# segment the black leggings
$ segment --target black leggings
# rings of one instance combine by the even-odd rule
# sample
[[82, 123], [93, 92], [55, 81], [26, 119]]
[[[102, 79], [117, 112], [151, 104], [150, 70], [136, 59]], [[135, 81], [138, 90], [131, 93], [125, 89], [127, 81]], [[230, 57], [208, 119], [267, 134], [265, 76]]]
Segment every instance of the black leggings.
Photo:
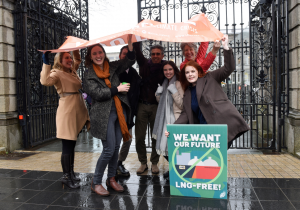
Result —
[[71, 155], [73, 152], [74, 154], [75, 144], [76, 146], [76, 141], [72, 140], [68, 140], [62, 139], [62, 154]]

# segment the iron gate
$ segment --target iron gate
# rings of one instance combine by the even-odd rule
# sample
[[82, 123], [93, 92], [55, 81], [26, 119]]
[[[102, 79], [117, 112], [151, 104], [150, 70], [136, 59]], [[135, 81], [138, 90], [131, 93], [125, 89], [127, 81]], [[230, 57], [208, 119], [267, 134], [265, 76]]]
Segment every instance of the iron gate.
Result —
[[[56, 138], [56, 125], [55, 121], [56, 111], [58, 104], [58, 96], [54, 87], [45, 87], [40, 84], [40, 74], [42, 67], [42, 53], [37, 49], [57, 49], [64, 41], [66, 36], [70, 35], [85, 39], [89, 39], [88, 21], [88, 0], [17, 0], [15, 3], [14, 17], [15, 33], [15, 51], [17, 90], [17, 107], [19, 114], [24, 116], [24, 123], [22, 127], [23, 141], [25, 148], [37, 145]], [[83, 67], [82, 64], [77, 73], [82, 77], [83, 73]], [[54, 55], [52, 53], [49, 62], [53, 64]], [[80, 52], [83, 58], [83, 51]]]
[[[192, 0], [138, 0], [138, 20], [149, 19], [168, 23], [181, 22], [186, 21], [196, 14], [205, 13], [212, 24], [222, 32], [229, 35], [229, 42], [230, 46], [233, 50], [236, 62], [236, 69], [227, 80], [222, 83], [223, 88], [231, 102], [233, 103], [249, 125], [251, 130], [236, 140], [232, 147], [240, 148], [276, 149], [279, 151], [285, 146], [284, 135], [284, 118], [288, 112], [289, 93], [288, 90], [289, 72], [288, 59], [288, 0]], [[165, 49], [165, 59], [172, 60], [179, 66], [183, 59], [180, 47], [180, 43], [161, 42], [150, 40], [143, 43], [143, 52], [146, 57], [149, 57], [149, 46], [156, 44], [161, 44]], [[210, 69], [212, 71], [222, 66], [223, 62], [222, 50], [221, 48], [216, 58]], [[211, 42], [208, 52], [213, 48]]]

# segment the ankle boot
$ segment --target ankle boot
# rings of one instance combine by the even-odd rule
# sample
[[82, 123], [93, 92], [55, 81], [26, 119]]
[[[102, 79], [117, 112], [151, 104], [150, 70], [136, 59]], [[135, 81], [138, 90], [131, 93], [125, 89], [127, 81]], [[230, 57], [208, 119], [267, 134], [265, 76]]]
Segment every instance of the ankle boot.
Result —
[[81, 180], [78, 176], [77, 178], [74, 172], [74, 161], [75, 157], [74, 159], [75, 153], [72, 153], [70, 157], [71, 157], [71, 170], [70, 174], [71, 172], [71, 177], [73, 181], [80, 181]]
[[74, 183], [74, 182], [71, 178], [71, 177], [70, 173], [67, 173], [63, 174], [62, 182], [63, 190], [65, 185], [70, 188], [72, 189], [76, 189], [80, 187], [79, 185]]
[[64, 154], [62, 154], [61, 158], [61, 162], [63, 170], [63, 174], [62, 183], [64, 189], [64, 185], [65, 185], [72, 189], [75, 189], [81, 187], [77, 184], [74, 184], [74, 182], [71, 177], [71, 172], [70, 174], [71, 168], [70, 155]]
[[91, 186], [91, 190], [96, 193], [102, 196], [108, 196], [111, 194], [101, 185], [95, 185], [93, 184], [93, 180], [92, 178]]
[[123, 192], [124, 190], [124, 188], [119, 184], [115, 181], [115, 177], [110, 177], [112, 178], [107, 178], [106, 183], [107, 187], [111, 187], [113, 189], [118, 192]]

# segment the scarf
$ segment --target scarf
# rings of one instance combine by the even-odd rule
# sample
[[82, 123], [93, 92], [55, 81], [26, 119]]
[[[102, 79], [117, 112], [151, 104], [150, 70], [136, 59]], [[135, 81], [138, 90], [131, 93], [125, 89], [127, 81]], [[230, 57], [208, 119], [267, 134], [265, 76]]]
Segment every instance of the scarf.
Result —
[[[127, 125], [124, 114], [123, 115], [123, 110], [120, 99], [119, 99], [116, 94], [113, 98], [115, 103], [116, 108], [122, 135], [123, 137], [123, 142], [124, 142], [128, 141], [131, 137], [130, 133], [129, 133]], [[109, 79], [108, 79], [110, 75], [109, 70], [109, 63], [106, 61], [104, 61], [104, 70], [102, 70], [100, 66], [93, 64], [93, 68], [96, 74], [99, 78], [104, 79], [106, 85], [110, 88], [111, 88], [111, 83]]]
[[167, 89], [169, 84], [173, 84], [176, 80], [176, 76], [173, 76], [169, 83], [168, 79], [165, 79], [162, 85], [163, 89], [163, 93], [161, 95], [158, 106], [154, 125], [152, 137], [157, 140], [156, 145], [156, 149], [157, 153], [166, 156], [168, 155], [167, 140], [167, 138], [164, 133], [166, 129], [166, 125], [168, 124], [172, 124], [175, 122], [175, 118], [173, 108], [173, 99], [172, 95], [168, 89]]

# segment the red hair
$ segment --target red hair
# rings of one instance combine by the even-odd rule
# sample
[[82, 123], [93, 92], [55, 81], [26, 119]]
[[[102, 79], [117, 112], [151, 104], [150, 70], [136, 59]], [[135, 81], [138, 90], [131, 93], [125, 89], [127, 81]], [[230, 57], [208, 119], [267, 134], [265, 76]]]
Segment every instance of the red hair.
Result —
[[202, 68], [197, 62], [193, 61], [188, 61], [190, 62], [187, 62], [183, 68], [180, 73], [180, 82], [182, 87], [184, 91], [187, 89], [190, 84], [187, 80], [186, 78], [185, 71], [185, 70], [187, 66], [191, 66], [195, 68], [198, 72], [198, 77], [201, 78], [205, 76], [208, 72], [204, 72]]

